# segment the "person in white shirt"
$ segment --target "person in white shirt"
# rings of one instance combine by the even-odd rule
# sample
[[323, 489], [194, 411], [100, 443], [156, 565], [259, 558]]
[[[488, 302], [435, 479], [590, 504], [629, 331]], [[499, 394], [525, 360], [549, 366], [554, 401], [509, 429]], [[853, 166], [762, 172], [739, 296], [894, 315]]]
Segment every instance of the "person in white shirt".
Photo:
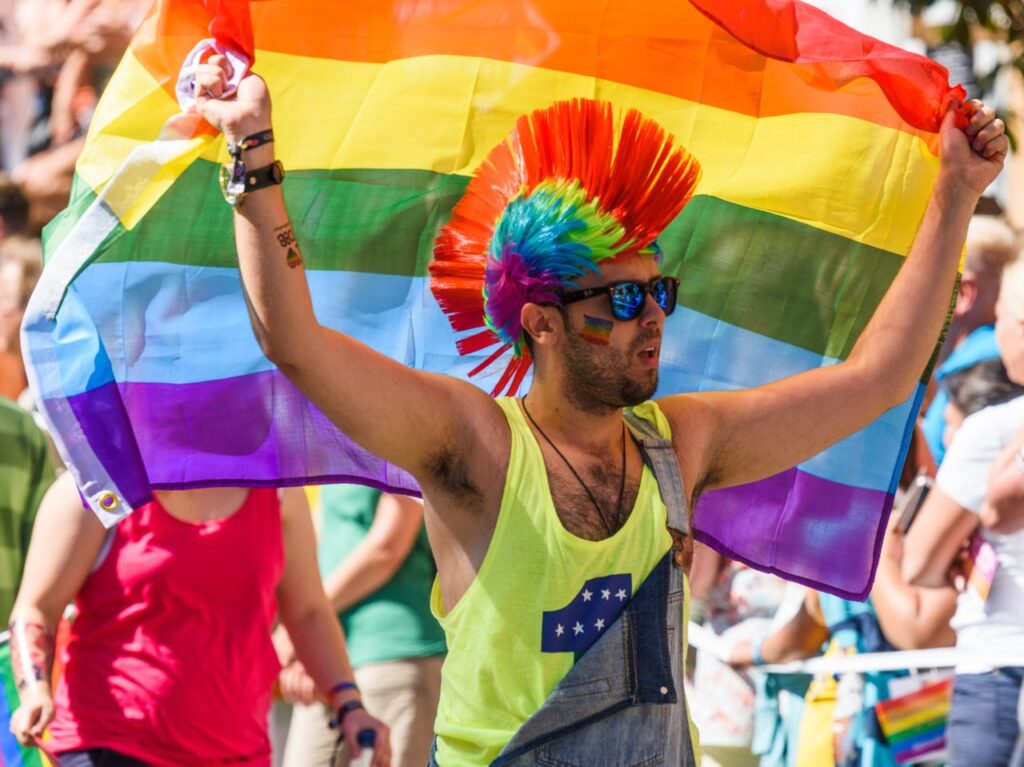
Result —
[[[939, 586], [946, 582], [950, 568], [968, 543], [981, 572], [986, 570], [985, 557], [992, 558], [995, 566], [990, 581], [976, 572], [959, 597], [952, 625], [957, 635], [957, 648], [985, 659], [958, 665], [948, 731], [951, 767], [983, 767], [1009, 764], [1019, 732], [1018, 709], [1024, 667], [1007, 665], [1001, 659], [1024, 648], [1024, 531], [1004, 533], [986, 527], [989, 477], [993, 465], [1024, 426], [1024, 396], [990, 407], [967, 418], [956, 435], [937, 476], [936, 485], [907, 536], [903, 565], [906, 577], [918, 586]], [[1024, 262], [1019, 259], [1005, 270], [996, 311], [996, 336], [1009, 378], [1024, 384], [1024, 272]]]

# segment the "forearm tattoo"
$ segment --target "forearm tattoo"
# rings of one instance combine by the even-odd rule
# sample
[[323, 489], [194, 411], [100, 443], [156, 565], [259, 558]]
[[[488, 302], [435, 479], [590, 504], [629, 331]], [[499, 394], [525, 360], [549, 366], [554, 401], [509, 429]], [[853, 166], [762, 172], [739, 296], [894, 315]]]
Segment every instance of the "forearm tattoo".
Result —
[[294, 235], [291, 224], [288, 223], [278, 227], [274, 231], [279, 245], [286, 250], [286, 263], [290, 268], [294, 268], [304, 265], [298, 243]]
[[23, 689], [30, 684], [44, 681], [48, 684], [53, 665], [55, 643], [53, 633], [42, 624], [15, 620], [10, 624], [12, 669], [18, 689]]

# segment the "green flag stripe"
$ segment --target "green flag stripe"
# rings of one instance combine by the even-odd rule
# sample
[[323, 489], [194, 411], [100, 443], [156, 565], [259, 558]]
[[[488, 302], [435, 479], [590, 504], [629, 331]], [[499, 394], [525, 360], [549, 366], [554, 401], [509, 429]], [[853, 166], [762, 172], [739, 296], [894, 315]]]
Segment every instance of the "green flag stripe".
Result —
[[[664, 270], [682, 277], [681, 304], [745, 329], [830, 357], [845, 358], [903, 261], [902, 256], [849, 240], [790, 219], [705, 196], [696, 197], [659, 239], [665, 254]], [[412, 170], [398, 171], [349, 169], [332, 171], [302, 171], [289, 174], [284, 185], [287, 202], [308, 269], [422, 276], [430, 260], [434, 236], [465, 189], [467, 177]], [[105, 262], [136, 260], [212, 266], [235, 266], [231, 212], [218, 190], [216, 165], [199, 160], [188, 168], [136, 230], [116, 230], [106, 241], [98, 260]], [[48, 235], [55, 240], [61, 238], [68, 221], [57, 220]], [[66, 214], [72, 215], [89, 201], [84, 194]], [[183, 219], [182, 210], [199, 210], [198, 215]]]

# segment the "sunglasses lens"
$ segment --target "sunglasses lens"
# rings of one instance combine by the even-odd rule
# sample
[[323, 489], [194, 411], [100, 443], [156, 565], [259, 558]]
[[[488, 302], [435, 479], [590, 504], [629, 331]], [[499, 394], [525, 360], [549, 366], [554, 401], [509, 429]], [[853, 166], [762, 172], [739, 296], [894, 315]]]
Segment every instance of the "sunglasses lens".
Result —
[[670, 315], [674, 311], [676, 304], [677, 293], [675, 281], [666, 277], [662, 277], [655, 281], [652, 287], [652, 294], [656, 302], [666, 315]]
[[636, 318], [642, 310], [646, 297], [646, 292], [643, 286], [635, 282], [629, 282], [616, 285], [609, 290], [612, 305], [613, 315], [620, 320], [631, 320]]

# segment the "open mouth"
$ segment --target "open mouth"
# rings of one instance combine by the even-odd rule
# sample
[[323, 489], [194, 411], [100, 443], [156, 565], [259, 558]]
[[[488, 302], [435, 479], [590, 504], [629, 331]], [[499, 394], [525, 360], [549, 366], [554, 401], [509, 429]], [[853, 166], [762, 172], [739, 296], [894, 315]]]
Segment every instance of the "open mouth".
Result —
[[657, 347], [652, 346], [643, 348], [638, 355], [645, 359], [652, 360], [656, 359], [658, 352]]

